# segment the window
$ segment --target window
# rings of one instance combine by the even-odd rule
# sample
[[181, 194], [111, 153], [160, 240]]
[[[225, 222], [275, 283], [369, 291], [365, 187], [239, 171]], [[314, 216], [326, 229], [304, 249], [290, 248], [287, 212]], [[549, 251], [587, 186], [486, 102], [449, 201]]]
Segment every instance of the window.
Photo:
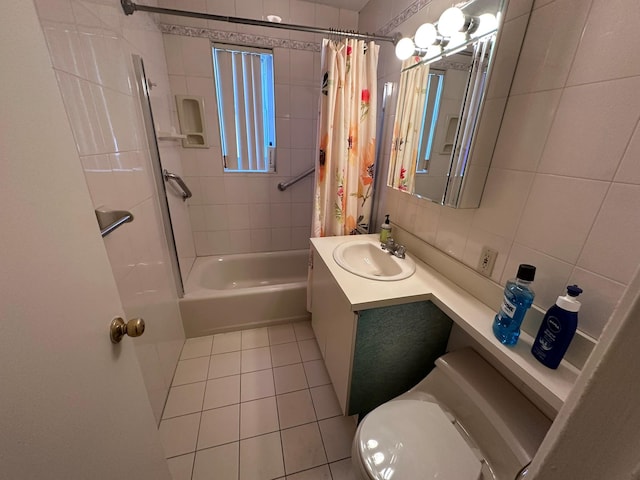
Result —
[[227, 172], [275, 172], [274, 155], [276, 145], [273, 67], [273, 52], [269, 50], [230, 45], [214, 44], [212, 49], [214, 72], [214, 79], [216, 92], [224, 169]]
[[428, 173], [429, 167], [440, 106], [445, 76], [445, 72], [432, 69], [429, 74], [426, 90], [426, 99], [423, 113], [422, 126], [421, 131], [422, 133], [418, 153], [417, 173]]

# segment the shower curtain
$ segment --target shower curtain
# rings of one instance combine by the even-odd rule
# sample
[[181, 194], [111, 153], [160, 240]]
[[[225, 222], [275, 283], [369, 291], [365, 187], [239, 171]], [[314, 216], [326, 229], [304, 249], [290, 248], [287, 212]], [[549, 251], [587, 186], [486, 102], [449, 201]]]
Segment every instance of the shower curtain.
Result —
[[[372, 43], [350, 39], [340, 42], [323, 39], [321, 71], [323, 75], [319, 117], [312, 227], [311, 237], [355, 234], [359, 230], [367, 233], [372, 209], [373, 180], [376, 138], [377, 88], [377, 69], [379, 46]], [[313, 251], [310, 250], [308, 271], [307, 310], [311, 312], [311, 290], [313, 270]]]
[[372, 202], [376, 136], [377, 87], [377, 67], [379, 47], [373, 43], [350, 39], [340, 42], [324, 39], [322, 49], [322, 66], [323, 78], [320, 105], [319, 132], [316, 164], [314, 202], [312, 225], [312, 237], [355, 234], [358, 228], [366, 233], [370, 219]]
[[[423, 59], [419, 57], [411, 57], [403, 63], [400, 79], [398, 97], [393, 132], [391, 156], [390, 157], [388, 182], [390, 186], [404, 191], [413, 192], [416, 173], [416, 165], [420, 140], [420, 131], [423, 119], [429, 66], [425, 65], [414, 66]], [[406, 68], [415, 66], [408, 70]]]

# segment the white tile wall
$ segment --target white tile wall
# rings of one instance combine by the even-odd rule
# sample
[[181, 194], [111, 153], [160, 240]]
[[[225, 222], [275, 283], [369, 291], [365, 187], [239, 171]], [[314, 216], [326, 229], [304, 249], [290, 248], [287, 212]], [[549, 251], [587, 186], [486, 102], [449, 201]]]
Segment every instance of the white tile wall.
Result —
[[[135, 341], [137, 354], [153, 410], [158, 422], [167, 396], [184, 337], [174, 284], [168, 262], [168, 250], [163, 236], [155, 188], [137, 98], [133, 87], [132, 52], [144, 57], [148, 74], [158, 86], [152, 93], [156, 118], [166, 126], [170, 113], [161, 93], [169, 84], [159, 29], [147, 14], [139, 13], [131, 17], [124, 17], [118, 2], [86, 2], [78, 0], [37, 0], [36, 4], [48, 44], [51, 57], [83, 167], [93, 203], [96, 208], [130, 210], [136, 219], [104, 238], [105, 245], [127, 317], [144, 317], [148, 327], [146, 334]], [[176, 423], [175, 428], [189, 434], [192, 423], [186, 417], [184, 425]], [[168, 413], [183, 406], [178, 394], [171, 402]], [[190, 244], [193, 252], [191, 232], [187, 229]], [[183, 440], [190, 444], [192, 439], [187, 435]], [[179, 452], [183, 445], [174, 445]]]
[[[211, 147], [203, 150], [181, 149], [182, 167], [195, 196], [188, 202], [197, 255], [206, 255], [307, 248], [310, 228], [312, 192], [310, 179], [295, 185], [285, 192], [278, 191], [276, 185], [313, 166], [319, 86], [320, 55], [311, 51], [279, 48], [274, 49], [276, 106], [277, 174], [223, 174], [209, 40], [200, 38], [163, 35], [172, 94], [191, 94], [204, 96]], [[197, 1], [185, 3], [177, 0], [164, 0], [159, 3], [168, 8], [192, 8], [218, 14], [261, 19], [270, 14], [280, 15], [284, 22], [351, 29], [357, 29], [358, 14], [348, 10], [296, 0], [236, 0], [232, 2]], [[275, 37], [319, 42], [321, 38], [313, 34], [234, 25], [210, 21], [207, 27], [225, 31], [238, 31]], [[161, 22], [199, 26], [188, 19], [178, 20], [164, 16]]]
[[[521, 54], [481, 205], [478, 209], [458, 212], [386, 188], [382, 193], [384, 213], [419, 237], [475, 269], [484, 245], [499, 251], [492, 279], [501, 283], [514, 276], [519, 263], [531, 263], [539, 267], [534, 284], [537, 305], [547, 309], [568, 283], [576, 282], [584, 288], [579, 329], [597, 338], [640, 262], [637, 246], [640, 239], [640, 217], [636, 214], [640, 199], [640, 171], [637, 160], [640, 149], [638, 90], [640, 83], [639, 54], [634, 45], [635, 26], [640, 18], [640, 5], [634, 0], [605, 1], [555, 0], [537, 0], [535, 5]], [[385, 1], [373, 0], [360, 12], [360, 30], [376, 30], [387, 23], [395, 16]], [[387, 81], [397, 82], [400, 63], [393, 59], [391, 48], [382, 45], [379, 85]], [[415, 18], [396, 28], [403, 33], [412, 34], [420, 20]], [[433, 2], [414, 16], [423, 18], [436, 6]], [[394, 100], [385, 122], [393, 123]]]

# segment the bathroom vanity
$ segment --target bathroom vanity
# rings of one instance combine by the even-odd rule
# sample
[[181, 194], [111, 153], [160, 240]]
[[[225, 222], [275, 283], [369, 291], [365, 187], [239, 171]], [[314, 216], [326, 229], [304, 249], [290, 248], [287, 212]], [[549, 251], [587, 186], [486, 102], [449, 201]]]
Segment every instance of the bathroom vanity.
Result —
[[402, 280], [386, 281], [363, 278], [344, 269], [334, 259], [333, 252], [341, 243], [368, 240], [377, 245], [377, 235], [316, 238], [311, 239], [313, 251], [312, 298], [312, 325], [328, 372], [343, 412], [347, 415], [364, 412], [406, 390], [426, 375], [433, 366], [433, 360], [445, 352], [452, 322], [459, 327], [480, 346], [482, 355], [508, 375], [516, 387], [533, 393], [549, 407], [550, 415], [559, 410], [577, 378], [578, 370], [566, 361], [557, 370], [550, 370], [538, 363], [530, 354], [532, 338], [524, 331], [516, 347], [504, 347], [493, 335], [491, 327], [495, 311], [408, 252], [416, 264], [415, 274]]

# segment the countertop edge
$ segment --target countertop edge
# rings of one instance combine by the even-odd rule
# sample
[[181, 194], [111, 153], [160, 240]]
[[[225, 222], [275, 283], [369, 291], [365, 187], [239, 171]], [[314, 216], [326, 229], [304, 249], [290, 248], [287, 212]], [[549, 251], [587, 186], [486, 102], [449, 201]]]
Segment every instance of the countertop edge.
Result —
[[333, 249], [342, 242], [368, 239], [377, 242], [377, 235], [361, 235], [355, 236], [311, 238], [314, 249], [327, 266], [354, 312], [362, 310], [430, 300], [443, 311], [459, 326], [511, 372], [552, 407], [557, 410], [561, 408], [577, 378], [580, 371], [564, 360], [557, 370], [551, 370], [536, 361], [530, 352], [533, 339], [523, 331], [516, 347], [505, 347], [494, 337], [491, 327], [495, 313], [492, 309], [414, 256], [410, 256], [416, 263], [416, 273], [407, 279], [391, 282], [371, 280], [351, 274], [338, 265], [333, 258]]

